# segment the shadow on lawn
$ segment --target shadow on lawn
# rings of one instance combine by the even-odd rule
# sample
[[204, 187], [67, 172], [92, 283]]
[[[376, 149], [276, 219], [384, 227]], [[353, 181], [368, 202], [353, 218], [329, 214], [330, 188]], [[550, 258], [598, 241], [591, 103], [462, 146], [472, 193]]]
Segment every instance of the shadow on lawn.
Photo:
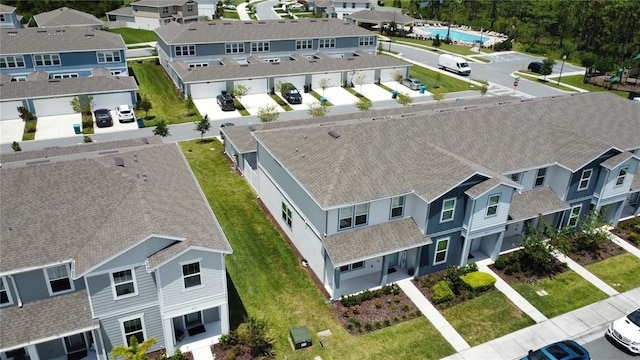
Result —
[[228, 293], [230, 326], [230, 330], [235, 330], [244, 320], [248, 315], [231, 277], [227, 274], [227, 283]]

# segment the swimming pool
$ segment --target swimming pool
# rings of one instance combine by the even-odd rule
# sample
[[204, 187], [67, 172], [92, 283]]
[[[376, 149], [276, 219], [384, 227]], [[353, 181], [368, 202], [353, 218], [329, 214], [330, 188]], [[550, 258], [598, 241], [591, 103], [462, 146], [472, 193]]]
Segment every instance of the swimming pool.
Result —
[[[460, 32], [454, 30], [450, 30], [449, 35], [452, 40], [457, 41], [470, 42], [468, 43], [479, 42], [485, 42], [490, 39], [487, 37], [482, 37], [466, 33]], [[434, 37], [439, 34], [440, 39], [444, 39], [447, 34], [447, 28], [439, 29], [419, 28], [419, 30], [428, 36]]]

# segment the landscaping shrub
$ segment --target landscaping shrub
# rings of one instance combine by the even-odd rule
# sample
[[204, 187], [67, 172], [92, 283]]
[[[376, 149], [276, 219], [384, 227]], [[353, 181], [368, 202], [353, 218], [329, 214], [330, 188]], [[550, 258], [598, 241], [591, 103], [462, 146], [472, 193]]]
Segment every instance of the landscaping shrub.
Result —
[[478, 293], [490, 290], [494, 287], [496, 280], [494, 277], [489, 274], [482, 272], [472, 272], [465, 275], [461, 276], [461, 279], [469, 290], [475, 293]]
[[507, 263], [507, 260], [505, 255], [500, 255], [502, 256], [499, 256], [494, 265], [498, 270], [502, 270], [506, 267]]
[[630, 241], [636, 245], [640, 245], [640, 233], [633, 232], [635, 233], [630, 233], [628, 237], [629, 241]]
[[25, 128], [24, 132], [27, 133], [34, 133], [36, 132], [37, 122], [35, 121], [26, 121], [25, 124]]
[[454, 294], [445, 280], [442, 280], [436, 284], [432, 287], [433, 295], [431, 300], [436, 304], [438, 304], [450, 301], [454, 298]]

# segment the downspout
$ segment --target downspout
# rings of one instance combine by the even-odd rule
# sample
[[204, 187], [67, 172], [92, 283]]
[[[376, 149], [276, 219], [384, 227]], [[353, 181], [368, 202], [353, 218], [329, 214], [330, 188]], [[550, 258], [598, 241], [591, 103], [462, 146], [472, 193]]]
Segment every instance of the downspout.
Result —
[[8, 275], [8, 276], [11, 281], [13, 287], [15, 291], [16, 298], [18, 307], [21, 308], [22, 308], [23, 304], [14, 278], [13, 275]]
[[102, 334], [101, 328], [97, 329], [96, 329], [98, 334], [99, 340], [100, 341], [102, 350], [103, 356], [105, 360], [108, 359], [106, 352], [106, 349], [104, 341]]

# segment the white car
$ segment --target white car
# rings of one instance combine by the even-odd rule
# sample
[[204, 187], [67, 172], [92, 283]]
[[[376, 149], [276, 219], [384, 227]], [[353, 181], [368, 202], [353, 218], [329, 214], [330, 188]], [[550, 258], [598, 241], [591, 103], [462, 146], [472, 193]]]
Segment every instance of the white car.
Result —
[[116, 107], [116, 112], [118, 119], [120, 123], [127, 122], [133, 122], [135, 119], [135, 117], [133, 109], [128, 105], [121, 105]]
[[617, 320], [612, 323], [607, 330], [606, 335], [611, 339], [617, 342], [635, 355], [640, 355], [640, 309], [636, 309], [636, 310]]

